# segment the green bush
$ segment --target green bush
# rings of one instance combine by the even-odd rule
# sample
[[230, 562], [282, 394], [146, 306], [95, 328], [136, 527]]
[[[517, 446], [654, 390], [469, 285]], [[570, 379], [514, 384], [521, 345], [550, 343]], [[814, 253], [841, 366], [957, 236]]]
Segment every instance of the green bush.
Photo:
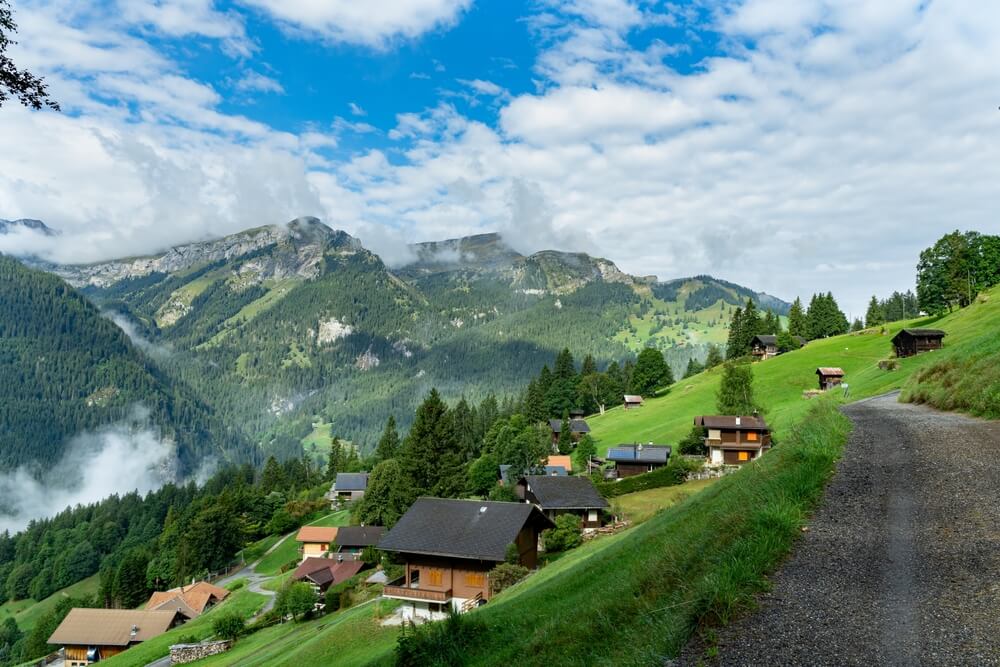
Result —
[[626, 478], [619, 481], [600, 482], [596, 486], [603, 497], [610, 498], [639, 491], [681, 484], [685, 481], [689, 473], [699, 468], [701, 464], [697, 462], [692, 462], [678, 457], [672, 459], [667, 465], [651, 472]]
[[231, 582], [225, 586], [226, 590], [233, 592], [242, 588], [246, 585], [247, 581], [244, 577]]
[[516, 564], [512, 564], [508, 562], [499, 564], [490, 571], [488, 577], [490, 588], [494, 595], [517, 583], [523, 579], [528, 575], [529, 571], [526, 567]]
[[564, 551], [574, 548], [582, 543], [581, 528], [581, 519], [573, 514], [562, 514], [555, 519], [556, 528], [543, 531], [546, 552], [557, 552]]
[[440, 667], [459, 667], [467, 663], [466, 650], [480, 641], [487, 633], [487, 626], [475, 615], [461, 615], [452, 607], [448, 617], [443, 623], [429, 623], [419, 626], [403, 626], [397, 640], [396, 663], [397, 667], [423, 667], [429, 665]]
[[246, 627], [244, 619], [239, 615], [232, 612], [220, 615], [214, 619], [212, 624], [213, 632], [216, 636], [229, 640], [234, 640], [241, 636], [245, 631]]

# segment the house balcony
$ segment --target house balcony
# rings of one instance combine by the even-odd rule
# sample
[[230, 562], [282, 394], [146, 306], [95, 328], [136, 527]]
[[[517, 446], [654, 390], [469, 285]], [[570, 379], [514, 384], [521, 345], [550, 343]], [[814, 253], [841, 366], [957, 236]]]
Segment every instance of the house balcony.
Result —
[[452, 599], [452, 590], [440, 591], [434, 591], [412, 587], [389, 585], [383, 587], [383, 596], [391, 598], [416, 601], [442, 603], [447, 602]]

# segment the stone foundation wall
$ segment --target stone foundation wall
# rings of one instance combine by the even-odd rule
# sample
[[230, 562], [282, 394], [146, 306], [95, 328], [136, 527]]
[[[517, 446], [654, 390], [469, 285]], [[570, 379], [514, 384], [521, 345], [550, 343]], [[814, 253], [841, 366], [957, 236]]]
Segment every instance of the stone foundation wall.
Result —
[[174, 645], [170, 647], [170, 665], [186, 664], [210, 656], [222, 653], [229, 650], [232, 645], [232, 641], [216, 641], [197, 644], [184, 644]]

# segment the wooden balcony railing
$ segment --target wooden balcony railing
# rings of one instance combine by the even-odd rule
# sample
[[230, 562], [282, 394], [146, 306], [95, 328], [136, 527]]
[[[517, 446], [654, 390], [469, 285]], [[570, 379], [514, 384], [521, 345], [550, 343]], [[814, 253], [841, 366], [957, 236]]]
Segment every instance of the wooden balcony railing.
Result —
[[442, 603], [450, 600], [452, 596], [452, 592], [450, 589], [445, 591], [434, 591], [416, 588], [410, 588], [403, 586], [394, 586], [386, 585], [383, 589], [383, 595], [387, 597], [398, 598], [421, 601], [438, 602]]

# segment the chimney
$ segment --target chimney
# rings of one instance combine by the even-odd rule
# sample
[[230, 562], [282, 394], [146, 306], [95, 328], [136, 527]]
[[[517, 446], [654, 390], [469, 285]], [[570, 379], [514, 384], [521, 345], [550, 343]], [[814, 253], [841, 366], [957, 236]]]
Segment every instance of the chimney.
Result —
[[740, 416], [736, 416], [735, 419], [735, 424], [736, 426], [740, 426], [741, 424], [741, 418]]
[[136, 636], [138, 632], [138, 626], [136, 625], [131, 625], [130, 637], [134, 639]]

